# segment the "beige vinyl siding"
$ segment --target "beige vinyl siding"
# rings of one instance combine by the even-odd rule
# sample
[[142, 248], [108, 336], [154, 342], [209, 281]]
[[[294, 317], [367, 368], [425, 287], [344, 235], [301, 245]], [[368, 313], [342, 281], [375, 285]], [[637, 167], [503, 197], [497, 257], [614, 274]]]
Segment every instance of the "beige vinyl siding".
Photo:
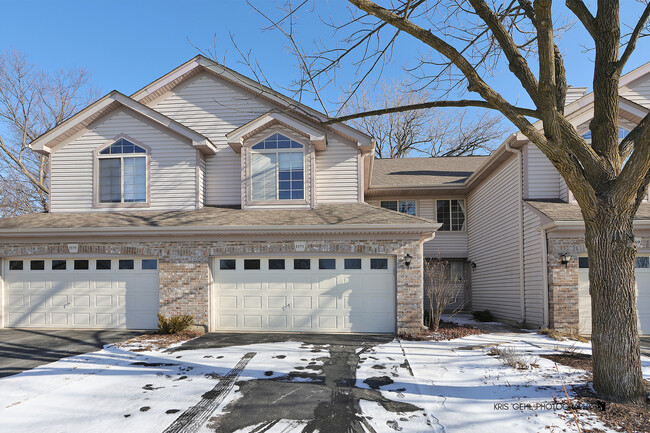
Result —
[[93, 151], [122, 134], [150, 148], [150, 167], [149, 180], [151, 187], [150, 210], [194, 209], [196, 205], [196, 151], [189, 143], [168, 134], [124, 110], [118, 110], [87, 132], [53, 153], [51, 157], [51, 208], [51, 212], [98, 211], [106, 211], [111, 209], [93, 208], [93, 168], [95, 164]]
[[466, 258], [468, 255], [468, 236], [466, 232], [445, 232], [437, 231], [433, 240], [423, 243], [423, 252], [425, 257], [430, 257], [434, 258], [439, 257], [444, 259], [447, 258]]
[[621, 96], [647, 108], [650, 108], [650, 77], [644, 76], [629, 84], [625, 87], [620, 90]]
[[497, 318], [515, 321], [521, 321], [520, 286], [520, 233], [519, 226], [520, 222], [518, 168], [517, 157], [513, 156], [485, 181], [470, 193], [467, 203], [468, 241], [469, 259], [476, 263], [476, 268], [471, 273], [472, 296], [471, 303], [474, 310], [490, 309]]
[[560, 176], [560, 196], [559, 198], [563, 201], [568, 203], [570, 200], [570, 191], [564, 179]]
[[544, 320], [543, 261], [543, 252], [540, 225], [540, 217], [526, 206], [524, 206], [524, 265], [525, 299], [526, 325], [538, 327], [542, 326]]
[[358, 150], [350, 145], [340, 142], [335, 136], [331, 135], [328, 138], [328, 143], [325, 151], [316, 152], [315, 162], [316, 166], [316, 203], [359, 202], [359, 166]]
[[418, 216], [429, 219], [434, 220], [436, 219], [435, 206], [435, 199], [421, 199], [417, 201], [417, 207], [416, 205]]
[[540, 150], [534, 145], [529, 143], [525, 145], [523, 150], [524, 158], [524, 195], [526, 199], [559, 199], [567, 195], [562, 193], [562, 180], [560, 175], [552, 164]]
[[205, 205], [241, 205], [241, 163], [240, 154], [234, 152], [227, 143], [226, 134], [269, 111], [271, 107], [249, 93], [221, 81], [207, 74], [202, 74], [188, 81], [153, 103], [152, 108], [208, 137], [218, 149], [217, 155], [206, 156], [206, 176]]

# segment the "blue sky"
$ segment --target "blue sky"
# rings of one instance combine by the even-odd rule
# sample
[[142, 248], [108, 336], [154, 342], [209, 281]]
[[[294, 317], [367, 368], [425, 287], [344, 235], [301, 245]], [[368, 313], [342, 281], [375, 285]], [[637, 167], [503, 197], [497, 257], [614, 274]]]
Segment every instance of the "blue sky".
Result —
[[[147, 0], [77, 1], [58, 2], [25, 0], [3, 3], [4, 20], [0, 30], [0, 50], [17, 49], [28, 55], [30, 61], [50, 71], [80, 65], [91, 71], [95, 83], [103, 94], [114, 89], [130, 94], [197, 54], [197, 50], [187, 40], [200, 47], [211, 48], [215, 35], [220, 56], [227, 54], [227, 65], [250, 76], [246, 68], [234, 62], [236, 57], [228, 34], [233, 33], [241, 49], [253, 49], [252, 54], [263, 67], [269, 80], [283, 87], [296, 77], [295, 59], [286, 52], [283, 39], [277, 32], [261, 32], [266, 22], [242, 0], [198, 1], [151, 1]], [[579, 26], [565, 34], [560, 44], [566, 60], [569, 84], [590, 86], [591, 77], [590, 55], [583, 52], [583, 46], [588, 42], [586, 32]], [[319, 22], [317, 15], [339, 18], [345, 16], [343, 0], [318, 0], [319, 11], [303, 15], [296, 28], [300, 39], [307, 44], [316, 36], [332, 37]], [[385, 78], [401, 76], [402, 58], [410, 58], [423, 45], [405, 36], [400, 45], [400, 52], [386, 73]], [[495, 77], [494, 85], [509, 98], [522, 101], [527, 99], [512, 83], [509, 73], [505, 71]], [[650, 60], [648, 41], [642, 40], [626, 70], [630, 70]], [[622, 21], [633, 25], [637, 16], [630, 6], [638, 7], [636, 2], [626, 1]], [[339, 99], [341, 94], [333, 87], [325, 96], [332, 101]], [[267, 10], [273, 12], [272, 1], [260, 0], [259, 4]], [[556, 9], [566, 11], [563, 1], [557, 1]], [[341, 76], [348, 79], [352, 72], [349, 67]]]

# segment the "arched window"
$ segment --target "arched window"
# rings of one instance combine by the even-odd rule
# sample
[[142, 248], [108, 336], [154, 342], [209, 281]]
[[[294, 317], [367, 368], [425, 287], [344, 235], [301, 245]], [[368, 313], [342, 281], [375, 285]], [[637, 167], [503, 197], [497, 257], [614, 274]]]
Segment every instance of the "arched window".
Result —
[[115, 142], [98, 153], [99, 173], [99, 203], [145, 203], [147, 199], [147, 169], [147, 150], [121, 137]]
[[284, 136], [276, 133], [251, 147], [251, 193], [252, 201], [305, 200], [304, 185], [304, 146], [299, 143]]

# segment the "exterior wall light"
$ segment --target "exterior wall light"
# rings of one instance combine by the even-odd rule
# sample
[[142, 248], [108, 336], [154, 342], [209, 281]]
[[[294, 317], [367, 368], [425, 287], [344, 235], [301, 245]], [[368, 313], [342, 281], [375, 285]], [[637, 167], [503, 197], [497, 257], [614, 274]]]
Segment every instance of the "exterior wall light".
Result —
[[409, 254], [407, 253], [404, 258], [404, 263], [407, 268], [410, 268], [410, 265], [413, 257]]
[[474, 270], [475, 270], [477, 266], [475, 262], [473, 260], [472, 262], [471, 260], [470, 265], [473, 271]]
[[560, 255], [560, 260], [563, 265], [568, 266], [568, 264], [571, 260], [572, 259], [571, 255], [565, 252], [566, 253], [564, 253]]

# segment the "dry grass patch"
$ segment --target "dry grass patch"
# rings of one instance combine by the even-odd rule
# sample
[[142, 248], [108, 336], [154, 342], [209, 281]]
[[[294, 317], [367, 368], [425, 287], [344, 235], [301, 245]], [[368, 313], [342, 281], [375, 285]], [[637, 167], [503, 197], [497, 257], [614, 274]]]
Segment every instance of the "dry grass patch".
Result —
[[175, 344], [184, 342], [199, 337], [205, 333], [195, 330], [186, 330], [173, 334], [150, 333], [142, 335], [116, 344], [116, 346], [128, 349], [129, 351], [136, 352], [140, 352], [156, 350], [167, 348]]
[[540, 334], [545, 335], [558, 341], [562, 341], [571, 340], [587, 343], [590, 341], [589, 338], [582, 336], [577, 333], [565, 333], [552, 329], [548, 328], [544, 328], [539, 331]]
[[398, 334], [399, 339], [414, 341], [444, 341], [473, 335], [477, 335], [489, 333], [488, 331], [482, 330], [469, 325], [460, 325], [454, 322], [446, 321], [441, 320], [437, 331], [435, 332], [429, 329], [424, 329], [416, 334], [410, 334], [402, 333]]

